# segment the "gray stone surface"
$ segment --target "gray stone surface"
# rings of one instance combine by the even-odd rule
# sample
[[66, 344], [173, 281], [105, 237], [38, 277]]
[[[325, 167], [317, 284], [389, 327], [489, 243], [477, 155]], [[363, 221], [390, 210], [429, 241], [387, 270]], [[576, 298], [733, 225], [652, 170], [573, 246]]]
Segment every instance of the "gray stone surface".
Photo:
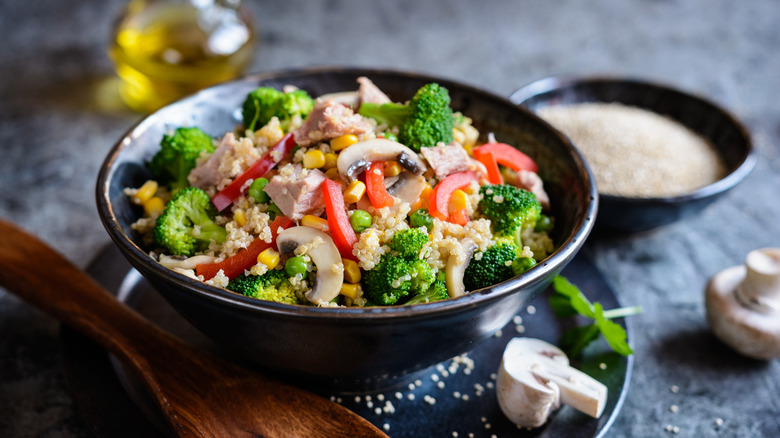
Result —
[[[330, 0], [325, 2], [290, 1], [251, 3], [261, 35], [251, 71], [319, 65], [346, 65], [411, 69], [460, 80], [505, 96], [531, 80], [562, 73], [602, 73], [641, 77], [671, 84], [707, 97], [729, 108], [750, 127], [760, 159], [754, 172], [742, 185], [698, 216], [650, 233], [628, 237], [593, 236], [584, 251], [592, 256], [624, 304], [643, 305], [645, 314], [631, 318], [637, 364], [629, 396], [609, 436], [653, 437], [670, 435], [665, 426], [679, 426], [679, 437], [780, 437], [780, 362], [756, 362], [737, 355], [712, 338], [704, 318], [702, 291], [708, 278], [721, 269], [740, 263], [750, 249], [780, 245], [780, 108], [776, 97], [780, 89], [780, 5], [776, 0], [606, 1], [451, 1], [447, 2]], [[115, 140], [140, 117], [118, 104], [112, 70], [106, 52], [111, 19], [122, 8], [123, 1], [2, 0], [0, 10], [0, 215], [32, 231], [83, 267], [108, 240], [94, 208], [94, 179], [104, 156]], [[80, 417], [67, 388], [61, 363], [58, 324], [0, 289], [0, 437], [70, 437], [90, 435], [88, 427]]]

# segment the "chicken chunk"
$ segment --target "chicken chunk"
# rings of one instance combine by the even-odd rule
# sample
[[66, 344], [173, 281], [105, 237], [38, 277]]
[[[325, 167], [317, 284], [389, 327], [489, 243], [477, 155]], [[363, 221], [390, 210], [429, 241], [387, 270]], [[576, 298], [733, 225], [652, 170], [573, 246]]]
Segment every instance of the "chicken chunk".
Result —
[[319, 216], [324, 211], [325, 207], [321, 186], [326, 177], [322, 172], [316, 169], [303, 169], [299, 164], [283, 166], [277, 175], [273, 176], [264, 190], [286, 217], [298, 221], [308, 214]]
[[373, 127], [363, 117], [354, 113], [351, 108], [333, 100], [322, 101], [318, 100], [307, 119], [299, 129], [295, 131], [294, 136], [298, 145], [306, 147], [316, 143], [329, 140], [347, 134], [360, 135], [369, 131]]

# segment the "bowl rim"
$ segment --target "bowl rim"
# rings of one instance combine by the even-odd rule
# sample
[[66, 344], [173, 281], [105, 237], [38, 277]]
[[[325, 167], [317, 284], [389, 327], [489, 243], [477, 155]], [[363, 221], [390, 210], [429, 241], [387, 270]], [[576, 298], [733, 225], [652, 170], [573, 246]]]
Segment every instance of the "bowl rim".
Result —
[[562, 88], [578, 84], [601, 83], [623, 83], [629, 85], [657, 88], [689, 99], [698, 101], [724, 117], [733, 125], [744, 139], [747, 151], [741, 163], [729, 173], [720, 179], [714, 182], [687, 193], [669, 196], [639, 197], [630, 197], [603, 193], [599, 192], [600, 199], [607, 202], [620, 202], [630, 204], [660, 204], [669, 205], [682, 204], [712, 197], [721, 193], [725, 192], [734, 187], [751, 173], [757, 162], [757, 155], [750, 132], [740, 120], [724, 107], [705, 97], [658, 81], [631, 76], [624, 76], [604, 74], [580, 75], [565, 74], [550, 76], [533, 81], [519, 88], [510, 94], [509, 100], [515, 104], [534, 112], [524, 105], [531, 98]]
[[[96, 184], [96, 201], [99, 216], [110, 237], [125, 256], [203, 299], [258, 314], [274, 314], [291, 318], [330, 319], [334, 317], [378, 324], [389, 318], [431, 318], [442, 312], [463, 312], [474, 307], [500, 299], [512, 294], [517, 283], [533, 285], [542, 281], [557, 266], [563, 266], [571, 260], [581, 247], [594, 226], [598, 204], [598, 195], [593, 176], [582, 154], [572, 145], [571, 141], [529, 110], [515, 105], [508, 99], [483, 89], [457, 81], [412, 71], [378, 68], [320, 66], [277, 70], [248, 75], [212, 86], [175, 101], [144, 117], [129, 128], [108, 152], [100, 168]], [[457, 297], [435, 302], [396, 306], [354, 307], [323, 307], [296, 305], [254, 299], [212, 286], [178, 273], [156, 262], [123, 231], [109, 197], [112, 177], [116, 170], [115, 163], [120, 153], [132, 143], [133, 133], [145, 128], [160, 111], [195, 100], [204, 99], [216, 89], [242, 83], [327, 73], [342, 73], [369, 77], [373, 74], [394, 75], [401, 77], [412, 77], [430, 82], [437, 82], [446, 87], [456, 87], [467, 92], [482, 94], [516, 108], [549, 128], [571, 151], [576, 165], [585, 171], [582, 177], [585, 184], [585, 208], [583, 214], [575, 221], [573, 232], [566, 236], [552, 255], [527, 272], [504, 282]]]

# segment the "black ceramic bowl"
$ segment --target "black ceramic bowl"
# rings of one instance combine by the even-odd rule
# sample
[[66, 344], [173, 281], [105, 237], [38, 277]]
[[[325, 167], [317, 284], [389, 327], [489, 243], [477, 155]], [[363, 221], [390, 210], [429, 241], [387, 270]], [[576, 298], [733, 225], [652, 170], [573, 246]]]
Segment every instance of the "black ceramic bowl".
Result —
[[[210, 88], [163, 108], [134, 126], [111, 150], [100, 171], [97, 183], [97, 210], [109, 234], [129, 261], [188, 321], [213, 340], [268, 370], [291, 376], [297, 381], [343, 391], [383, 387], [448, 358], [464, 353], [508, 323], [513, 316], [551, 282], [552, 278], [572, 259], [591, 231], [597, 209], [597, 193], [591, 175], [578, 151], [563, 136], [529, 112], [500, 97], [448, 80], [407, 73], [378, 70], [341, 69], [317, 69], [257, 75]], [[141, 214], [122, 192], [125, 187], [137, 187], [150, 177], [146, 163], [158, 149], [162, 133], [183, 125], [198, 126], [216, 138], [233, 129], [240, 119], [240, 107], [247, 93], [259, 86], [281, 87], [290, 83], [314, 95], [356, 89], [356, 77], [368, 76], [394, 100], [406, 100], [423, 84], [436, 81], [450, 90], [453, 107], [472, 117], [483, 135], [493, 131], [499, 140], [518, 146], [538, 162], [551, 199], [556, 226], [553, 235], [558, 249], [547, 259], [519, 277], [456, 299], [411, 306], [359, 308], [315, 308], [256, 300], [201, 283], [169, 270], [152, 260], [130, 226]]]
[[756, 164], [750, 134], [736, 118], [720, 107], [702, 98], [664, 86], [638, 80], [602, 77], [552, 77], [536, 81], [514, 92], [510, 97], [511, 101], [534, 112], [543, 107], [591, 102], [620, 103], [645, 109], [667, 116], [689, 128], [711, 142], [722, 157], [727, 167], [727, 175], [720, 180], [692, 192], [677, 196], [645, 198], [635, 198], [601, 194], [598, 217], [596, 225], [599, 230], [611, 230], [621, 232], [641, 232], [665, 225], [699, 212], [745, 178]]

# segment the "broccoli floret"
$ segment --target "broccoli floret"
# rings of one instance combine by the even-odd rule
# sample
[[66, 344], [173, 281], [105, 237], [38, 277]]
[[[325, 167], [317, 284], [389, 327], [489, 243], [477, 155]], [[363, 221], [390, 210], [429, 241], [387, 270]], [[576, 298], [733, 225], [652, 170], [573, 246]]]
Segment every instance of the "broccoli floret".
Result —
[[446, 286], [445, 281], [441, 280], [436, 280], [430, 287], [423, 292], [413, 296], [404, 304], [411, 304], [424, 303], [442, 300], [449, 298]]
[[429, 239], [424, 227], [403, 230], [396, 233], [388, 243], [391, 251], [383, 255], [378, 265], [367, 271], [363, 277], [363, 288], [365, 295], [371, 302], [382, 305], [402, 304], [407, 297], [421, 294], [427, 291], [437, 280], [438, 270], [434, 268], [424, 259], [419, 258], [424, 245]]
[[185, 187], [177, 192], [158, 219], [153, 231], [154, 240], [159, 245], [165, 248], [173, 254], [188, 256], [200, 249], [207, 247], [210, 241], [224, 242], [226, 237], [226, 230], [213, 222], [217, 212], [208, 195], [201, 189], [194, 187]]
[[510, 185], [486, 185], [481, 187], [479, 192], [482, 197], [478, 205], [478, 211], [490, 220], [493, 233], [497, 235], [514, 236], [519, 236], [519, 232], [524, 228], [533, 227], [541, 217], [541, 206], [534, 194], [526, 190]]
[[409, 275], [411, 275], [411, 283], [410, 292], [412, 295], [420, 293], [428, 289], [436, 280], [437, 274], [437, 270], [432, 267], [426, 260], [417, 259], [409, 262]]
[[292, 117], [298, 115], [305, 118], [314, 107], [314, 101], [305, 91], [300, 89], [285, 93], [270, 87], [260, 87], [247, 95], [242, 107], [243, 122], [246, 129], [253, 131], [267, 124], [273, 117], [277, 117], [286, 131]]
[[149, 165], [150, 171], [158, 182], [169, 185], [172, 192], [190, 185], [187, 178], [190, 172], [196, 165], [196, 159], [203, 153], [212, 153], [215, 149], [211, 137], [200, 129], [196, 127], [179, 127], [171, 134], [164, 134], [161, 143], [161, 148], [153, 157]]
[[423, 227], [419, 228], [414, 228], [406, 229], [396, 232], [388, 243], [391, 250], [396, 251], [400, 257], [411, 259], [418, 259], [423, 247], [429, 240], [428, 234]]
[[409, 103], [411, 113], [409, 117], [401, 127], [399, 133], [399, 141], [417, 152], [423, 147], [430, 147], [435, 146], [439, 143], [450, 144], [453, 140], [454, 117], [450, 106], [451, 100], [447, 89], [434, 83], [426, 85], [419, 89]]
[[257, 299], [273, 301], [291, 304], [302, 304], [301, 299], [296, 295], [295, 290], [283, 270], [271, 270], [260, 276], [252, 275], [243, 275], [231, 280], [228, 284], [227, 289], [237, 293]]
[[363, 289], [366, 296], [371, 302], [382, 305], [392, 305], [408, 295], [412, 285], [410, 273], [410, 263], [406, 260], [400, 257], [393, 257], [386, 254], [380, 259], [380, 263], [370, 270], [366, 271], [363, 277]]
[[518, 248], [514, 243], [506, 242], [500, 242], [488, 248], [484, 251], [479, 259], [473, 257], [466, 269], [464, 276], [464, 285], [467, 290], [471, 291], [493, 285], [504, 281], [514, 276], [513, 263], [517, 257], [518, 253]]
[[430, 83], [419, 88], [408, 104], [399, 104], [395, 103], [381, 104], [363, 103], [358, 112], [364, 116], [374, 118], [380, 123], [399, 127], [399, 141], [417, 152], [423, 147], [432, 147], [441, 142], [447, 144], [453, 141], [454, 116], [450, 105], [451, 101], [448, 90], [435, 83]]

